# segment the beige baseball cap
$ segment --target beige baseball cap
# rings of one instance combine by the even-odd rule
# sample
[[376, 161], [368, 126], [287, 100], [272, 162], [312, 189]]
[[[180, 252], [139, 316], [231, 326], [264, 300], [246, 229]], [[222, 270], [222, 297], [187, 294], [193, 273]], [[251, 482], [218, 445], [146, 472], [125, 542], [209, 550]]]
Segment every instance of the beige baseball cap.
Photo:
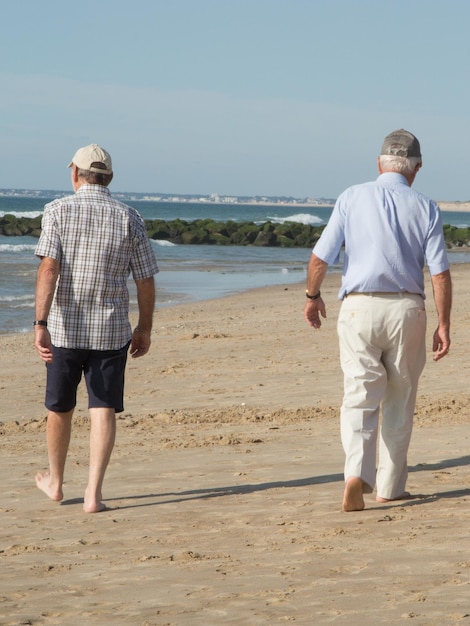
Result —
[[[113, 174], [111, 157], [108, 152], [96, 144], [91, 144], [77, 150], [68, 166], [70, 168], [74, 164], [80, 169], [103, 174]], [[95, 167], [92, 165], [97, 163], [100, 163], [104, 165], [106, 169]]]

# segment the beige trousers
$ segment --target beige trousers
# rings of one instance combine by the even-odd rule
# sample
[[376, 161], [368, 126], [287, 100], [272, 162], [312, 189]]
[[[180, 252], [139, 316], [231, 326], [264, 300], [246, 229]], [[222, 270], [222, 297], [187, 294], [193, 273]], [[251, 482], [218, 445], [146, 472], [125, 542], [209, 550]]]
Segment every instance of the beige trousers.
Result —
[[[343, 300], [338, 320], [337, 329], [339, 340], [341, 365], [344, 376], [344, 396], [341, 411], [341, 440], [346, 455], [344, 473], [345, 480], [351, 477], [360, 477], [365, 483], [365, 492], [371, 492], [376, 484], [378, 497], [393, 499], [404, 494], [407, 477], [407, 454], [411, 436], [418, 383], [426, 358], [425, 342], [426, 316], [423, 297], [413, 294], [378, 294], [352, 294]], [[377, 443], [380, 409], [382, 413], [378, 451], [379, 461], [377, 466]]]

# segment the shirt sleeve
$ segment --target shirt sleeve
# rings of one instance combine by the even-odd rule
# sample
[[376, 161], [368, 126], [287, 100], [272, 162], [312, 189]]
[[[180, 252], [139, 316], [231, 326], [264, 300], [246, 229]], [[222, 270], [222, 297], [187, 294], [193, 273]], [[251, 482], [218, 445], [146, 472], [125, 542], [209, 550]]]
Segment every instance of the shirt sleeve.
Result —
[[52, 211], [49, 210], [46, 204], [41, 224], [41, 234], [35, 250], [35, 255], [39, 257], [47, 257], [52, 258], [60, 262], [62, 254], [62, 247], [55, 219], [54, 219]]
[[130, 263], [131, 272], [134, 280], [142, 280], [150, 277], [159, 272], [157, 262], [146, 230], [144, 221], [139, 216], [135, 216], [134, 221], [133, 252]]
[[448, 259], [443, 231], [442, 217], [438, 206], [433, 202], [431, 203], [432, 213], [432, 218], [430, 221], [429, 235], [426, 241], [425, 252], [426, 262], [431, 275], [435, 275], [443, 272], [449, 269], [450, 265]]
[[339, 262], [341, 249], [344, 244], [345, 238], [345, 226], [344, 199], [342, 194], [338, 199], [328, 222], [313, 250], [314, 254], [329, 265], [331, 265]]

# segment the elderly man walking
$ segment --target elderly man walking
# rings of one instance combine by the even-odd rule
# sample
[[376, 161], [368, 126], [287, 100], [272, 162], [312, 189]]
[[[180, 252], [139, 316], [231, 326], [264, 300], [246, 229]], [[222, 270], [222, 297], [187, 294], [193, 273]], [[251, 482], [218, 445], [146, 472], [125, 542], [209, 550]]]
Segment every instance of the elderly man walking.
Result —
[[[36, 485], [53, 501], [63, 500], [63, 479], [78, 385], [83, 374], [87, 386], [90, 421], [90, 455], [88, 483], [84, 495], [84, 512], [100, 512], [106, 508], [102, 500], [102, 484], [115, 442], [116, 423], [115, 414], [123, 410], [124, 374], [128, 351], [133, 358], [144, 356], [149, 351], [155, 298], [154, 274], [159, 271], [142, 218], [135, 210], [113, 199], [108, 189], [113, 176], [111, 156], [95, 143], [78, 149], [69, 165], [75, 195], [55, 200], [45, 206], [41, 234], [35, 253], [41, 260], [37, 274], [36, 293], [35, 346], [47, 369], [46, 395], [49, 471], [36, 474]], [[129, 303], [127, 280], [130, 273], [137, 286], [138, 325], [132, 330], [128, 319]]]
[[[318, 330], [327, 313], [319, 288], [329, 265], [337, 261], [344, 244], [344, 265], [339, 297], [342, 301], [337, 327], [344, 380], [344, 394], [341, 412], [341, 438], [345, 454], [343, 511], [357, 511], [365, 508], [363, 493], [371, 493], [376, 485], [378, 502], [387, 502], [411, 497], [405, 489], [407, 478], [407, 454], [411, 437], [418, 382], [426, 360], [425, 339], [426, 321], [423, 265], [428, 265], [439, 323], [433, 335], [434, 360], [438, 361], [448, 353], [450, 345], [451, 279], [439, 209], [434, 202], [411, 187], [422, 164], [420, 144], [412, 133], [399, 128], [385, 138], [378, 161], [379, 176], [375, 181], [350, 187], [340, 195], [327, 225], [313, 250], [308, 267], [305, 318], [309, 325]], [[377, 466], [377, 443], [380, 409], [382, 414], [379, 442], [379, 461]]]

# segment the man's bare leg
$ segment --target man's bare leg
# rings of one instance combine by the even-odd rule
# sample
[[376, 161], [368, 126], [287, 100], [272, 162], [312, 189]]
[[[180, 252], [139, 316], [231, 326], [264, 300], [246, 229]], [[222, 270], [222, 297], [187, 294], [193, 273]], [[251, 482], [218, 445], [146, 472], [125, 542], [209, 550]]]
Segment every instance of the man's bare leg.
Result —
[[49, 472], [38, 472], [35, 477], [37, 487], [45, 493], [51, 500], [60, 501], [64, 498], [62, 489], [65, 465], [68, 449], [70, 441], [73, 410], [65, 413], [59, 413], [51, 411], [48, 412], [46, 429], [49, 465]]
[[102, 511], [106, 508], [102, 501], [102, 484], [115, 442], [116, 427], [115, 410], [110, 408], [92, 408], [90, 411], [90, 419], [91, 423], [90, 432], [90, 454], [89, 477], [84, 499], [84, 511], [88, 513], [94, 513]]
[[361, 478], [357, 477], [351, 477], [347, 479], [344, 492], [342, 508], [345, 512], [359, 511], [365, 508], [363, 493], [364, 484]]

